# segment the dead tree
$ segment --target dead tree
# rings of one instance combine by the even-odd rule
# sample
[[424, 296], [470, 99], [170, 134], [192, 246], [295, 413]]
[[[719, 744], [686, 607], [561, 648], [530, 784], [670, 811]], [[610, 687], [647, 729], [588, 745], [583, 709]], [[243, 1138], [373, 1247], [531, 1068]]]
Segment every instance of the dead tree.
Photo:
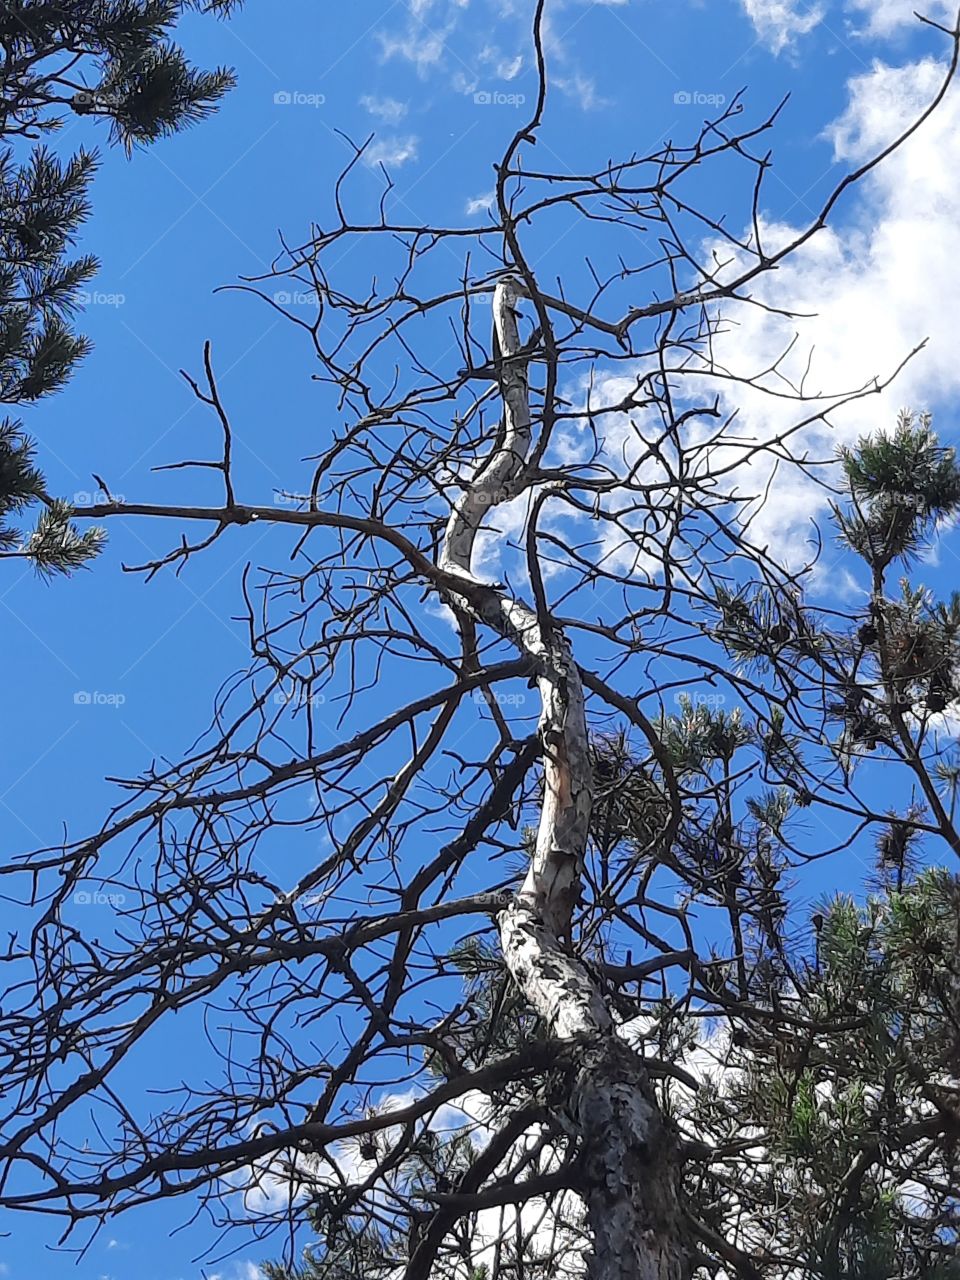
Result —
[[[388, 178], [377, 220], [357, 223], [348, 210], [356, 153], [336, 186], [331, 223], [285, 251], [270, 275], [242, 287], [283, 311], [269, 290], [280, 277], [316, 294], [314, 318], [285, 313], [308, 341], [327, 418], [309, 484], [254, 505], [235, 492], [231, 410], [221, 399], [208, 346], [203, 379], [191, 383], [223, 432], [219, 459], [176, 463], [220, 472], [223, 498], [208, 507], [107, 502], [82, 512], [93, 519], [169, 521], [192, 532], [135, 572], [185, 571], [204, 548], [261, 529], [290, 562], [242, 580], [252, 666], [220, 691], [210, 731], [178, 765], [151, 767], [98, 832], [14, 862], [6, 871], [29, 880], [39, 912], [28, 941], [10, 946], [11, 988], [3, 1006], [4, 1206], [62, 1214], [68, 1232], [155, 1199], [183, 1194], [235, 1220], [238, 1191], [280, 1187], [282, 1204], [249, 1210], [258, 1229], [303, 1216], [297, 1189], [320, 1180], [330, 1221], [363, 1220], [382, 1242], [408, 1241], [394, 1262], [408, 1280], [468, 1274], [463, 1224], [471, 1215], [576, 1199], [583, 1218], [572, 1245], [592, 1280], [679, 1280], [699, 1268], [758, 1275], [757, 1264], [680, 1193], [682, 1177], [729, 1156], [699, 1140], [665, 1104], [669, 1083], [691, 1078], [650, 1028], [671, 1009], [737, 1017], [759, 1002], [743, 936], [775, 898], [729, 860], [734, 822], [724, 808], [747, 721], [782, 739], [747, 771], [821, 797], [858, 832], [879, 819], [837, 766], [829, 782], [787, 737], [800, 724], [812, 742], [809, 689], [783, 659], [776, 680], [732, 668], [721, 633], [745, 583], [764, 590], [781, 632], [797, 622], [802, 565], [782, 566], [751, 538], [749, 518], [775, 467], [799, 467], [815, 479], [821, 463], [792, 448], [805, 426], [886, 385], [896, 372], [812, 404], [798, 388], [794, 426], [767, 439], [741, 438], [716, 389], [767, 385], [775, 371], [720, 368], [712, 347], [763, 278], [815, 237], [844, 195], [934, 110], [954, 73], [957, 32], [941, 94], [896, 142], [840, 182], [809, 225], [789, 243], [768, 249], [763, 233], [764, 140], [779, 113], [748, 126], [739, 95], [686, 146], [672, 143], [580, 175], [530, 166], [547, 99], [539, 5], [535, 30], [540, 96], [498, 163], [491, 215], [471, 227], [409, 225], [392, 213]], [[138, 1062], [150, 1081], [149, 1046], [174, 1015], [206, 1036], [195, 1076], [152, 1110], [116, 1080]], [[727, 780], [696, 779], [664, 741], [675, 698], [724, 691], [741, 711], [708, 728]], [[481, 1156], [443, 1171], [422, 1154], [439, 1111], [479, 1096], [490, 1130]], [[452, 958], [467, 938], [490, 946], [500, 1005], [515, 1009], [515, 1035], [479, 1025]], [[539, 265], [571, 223], [587, 223], [598, 237], [595, 259], [549, 286]], [[724, 161], [746, 169], [742, 235], [709, 202], [711, 166]], [[732, 931], [719, 960], [675, 896], [721, 905]], [[120, 894], [115, 930], [91, 939], [72, 902], [89, 891]], [[613, 729], [628, 746], [629, 765], [609, 773]], [[433, 1186], [398, 1176], [416, 1152]], [[396, 1106], [379, 1100], [392, 1089], [414, 1092]], [[630, 792], [629, 830], [615, 802]], [[82, 1144], [73, 1116], [92, 1116]]]

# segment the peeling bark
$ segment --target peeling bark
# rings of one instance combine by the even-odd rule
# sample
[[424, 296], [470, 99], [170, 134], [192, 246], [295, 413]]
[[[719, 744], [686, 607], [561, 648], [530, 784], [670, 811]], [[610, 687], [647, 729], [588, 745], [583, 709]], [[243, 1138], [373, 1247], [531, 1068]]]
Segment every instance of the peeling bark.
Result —
[[465, 488], [448, 521], [438, 567], [464, 582], [460, 606], [513, 642], [534, 663], [541, 702], [538, 730], [542, 749], [544, 792], [536, 843], [525, 879], [512, 904], [498, 918], [505, 961], [523, 994], [558, 1040], [583, 1044], [582, 1064], [568, 1112], [581, 1140], [584, 1181], [581, 1188], [595, 1245], [588, 1264], [589, 1280], [680, 1280], [689, 1274], [688, 1253], [678, 1200], [679, 1159], [673, 1132], [660, 1111], [640, 1055], [617, 1036], [614, 1020], [592, 975], [568, 948], [572, 916], [580, 895], [593, 787], [582, 683], [567, 640], [557, 626], [543, 627], [535, 610], [496, 587], [480, 583], [472, 573], [472, 553], [483, 519], [492, 507], [522, 491], [532, 434], [526, 363], [521, 358], [516, 306], [526, 289], [516, 280], [508, 277], [497, 284], [492, 311], [504, 416], [496, 450]]
[[587, 1269], [588, 1280], [681, 1280], [690, 1274], [689, 1254], [678, 1196], [679, 1163], [674, 1134], [661, 1112], [639, 1054], [613, 1034], [585, 1047], [574, 1110], [583, 1143], [584, 1176], [581, 1192], [585, 1201], [594, 1242]]

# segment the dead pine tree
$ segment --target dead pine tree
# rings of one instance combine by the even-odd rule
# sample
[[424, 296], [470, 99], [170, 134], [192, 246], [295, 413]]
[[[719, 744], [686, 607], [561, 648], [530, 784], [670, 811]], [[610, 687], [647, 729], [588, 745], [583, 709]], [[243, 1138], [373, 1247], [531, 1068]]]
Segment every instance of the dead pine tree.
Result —
[[[791, 426], [760, 439], [739, 435], [725, 405], [764, 376], [719, 364], [714, 347], [758, 284], [816, 236], [845, 195], [934, 111], [955, 72], [956, 30], [939, 95], [896, 141], [840, 181], [807, 227], [786, 244], [764, 243], [762, 207], [772, 116], [748, 125], [739, 96], [693, 137], [580, 174], [540, 170], [534, 162], [548, 97], [539, 3], [535, 20], [538, 100], [499, 160], [490, 215], [467, 227], [408, 223], [392, 215], [390, 179], [373, 222], [348, 212], [357, 146], [322, 227], [243, 288], [276, 309], [276, 279], [316, 293], [315, 317], [286, 314], [311, 351], [328, 416], [322, 450], [276, 503], [239, 495], [232, 460], [236, 422], [218, 387], [209, 345], [195, 391], [223, 436], [219, 457], [192, 464], [219, 471], [223, 495], [210, 506], [105, 502], [81, 513], [99, 521], [147, 521], [184, 529], [177, 545], [132, 572], [189, 572], [196, 555], [264, 528], [286, 547], [284, 567], [242, 578], [251, 667], [222, 689], [208, 733], [179, 763], [148, 768], [96, 833], [11, 863], [8, 872], [37, 882], [30, 962], [2, 1010], [4, 1207], [61, 1214], [68, 1233], [175, 1194], [261, 1231], [311, 1218], [315, 1275], [465, 1279], [584, 1274], [592, 1280], [791, 1275], [792, 1246], [761, 1234], [773, 1211], [747, 1175], [758, 1137], [707, 1119], [693, 1127], [675, 1092], [698, 1087], [685, 1062], [690, 1020], [725, 1019], [743, 1042], [773, 1025], [806, 1026], [789, 1005], [805, 980], [788, 953], [782, 874], [805, 853], [789, 845], [777, 800], [755, 798], [772, 779], [797, 805], [825, 804], [856, 833], [883, 822], [836, 759], [825, 787], [819, 716], [825, 684], [842, 685], [841, 650], [815, 640], [798, 599], [804, 568], [779, 565], [743, 519], [778, 467], [819, 474], [803, 448], [804, 427], [885, 386], [897, 369], [824, 402], [777, 382], [797, 410]], [[174, 1092], [149, 1103], [116, 1082], [170, 1023], [208, 1015], [209, 1052]], [[569, 224], [589, 226], [609, 274], [585, 266], [548, 285], [536, 263]], [[116, 929], [91, 939], [69, 905], [89, 885], [123, 887]], [[744, 169], [743, 235], [710, 202], [713, 165]], [[729, 659], [751, 627], [765, 675]], [[71, 1143], [68, 1119], [82, 1111], [96, 1122], [83, 1151]], [[696, 925], [694, 903], [716, 906], [725, 942]], [[726, 714], [703, 701], [721, 689], [736, 709]], [[367, 281], [343, 251], [359, 241]]]

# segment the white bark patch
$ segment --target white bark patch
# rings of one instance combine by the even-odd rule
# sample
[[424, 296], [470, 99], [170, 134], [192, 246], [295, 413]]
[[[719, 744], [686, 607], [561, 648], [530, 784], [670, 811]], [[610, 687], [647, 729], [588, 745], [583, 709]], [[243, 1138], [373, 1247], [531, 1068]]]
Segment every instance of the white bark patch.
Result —
[[559, 1039], [570, 1040], [580, 1036], [613, 1034], [613, 1020], [593, 981], [582, 964], [560, 948], [555, 937], [550, 934], [537, 911], [519, 900], [500, 915], [501, 945], [513, 976], [531, 1004]]
[[509, 363], [520, 347], [516, 308], [520, 286], [511, 278], [506, 278], [496, 287], [493, 304], [494, 332], [502, 359], [508, 359], [501, 372], [503, 411], [503, 433], [499, 448], [479, 471], [455, 504], [448, 522], [439, 562], [439, 568], [470, 575], [473, 550], [478, 531], [487, 511], [514, 496], [511, 486], [522, 471], [531, 444], [531, 425], [526, 365], [520, 362]]
[[589, 1280], [680, 1280], [689, 1273], [677, 1197], [678, 1167], [673, 1135], [660, 1113], [639, 1054], [616, 1037], [615, 1024], [596, 981], [569, 949], [572, 916], [580, 896], [593, 790], [587, 723], [580, 675], [565, 636], [553, 625], [545, 631], [534, 609], [473, 577], [472, 555], [481, 524], [490, 509], [522, 492], [532, 433], [526, 363], [521, 358], [516, 306], [525, 289], [510, 277], [498, 284], [494, 298], [494, 330], [499, 350], [503, 421], [497, 448], [455, 503], [446, 531], [438, 566], [464, 582], [461, 606], [516, 645], [535, 665], [541, 702], [539, 734], [543, 749], [544, 793], [534, 853], [516, 900], [499, 916], [502, 951], [508, 968], [528, 1002], [558, 1040], [584, 1044], [584, 1064], [569, 1114], [578, 1127], [586, 1173], [583, 1191], [595, 1244], [589, 1263]]

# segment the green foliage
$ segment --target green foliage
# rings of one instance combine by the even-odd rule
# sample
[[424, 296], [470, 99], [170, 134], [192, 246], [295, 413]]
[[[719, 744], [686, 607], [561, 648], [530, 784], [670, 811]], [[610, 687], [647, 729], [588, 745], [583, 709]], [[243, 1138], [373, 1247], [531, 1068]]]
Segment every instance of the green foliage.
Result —
[[752, 740], [752, 731], [745, 723], [740, 709], [736, 708], [729, 714], [702, 701], [696, 702], [687, 695], [679, 695], [679, 714], [662, 716], [657, 725], [660, 738], [675, 769], [681, 774], [709, 772], [711, 766], [731, 759], [738, 748]]
[[74, 107], [83, 114], [98, 114], [109, 118], [112, 124], [111, 137], [129, 151], [136, 143], [150, 143], [206, 118], [215, 111], [219, 101], [234, 84], [234, 74], [223, 67], [206, 73], [191, 67], [180, 48], [162, 43], [130, 58], [118, 59], [109, 64], [99, 84], [93, 90], [85, 91]]
[[591, 828], [593, 841], [604, 860], [608, 860], [619, 846], [626, 845], [631, 852], [640, 852], [649, 856], [656, 847], [668, 820], [669, 805], [661, 785], [636, 759], [627, 734], [622, 732], [598, 737], [592, 743], [594, 794]]
[[746, 1117], [764, 1155], [734, 1176], [717, 1170], [715, 1187], [698, 1187], [701, 1197], [725, 1197], [739, 1212], [749, 1211], [793, 1257], [804, 1258], [803, 1274], [828, 1280], [890, 1280], [894, 1277], [955, 1275], [958, 1237], [955, 1195], [960, 1166], [957, 1144], [925, 1139], [923, 1121], [955, 1105], [955, 1083], [960, 1056], [960, 879], [936, 869], [910, 880], [901, 891], [887, 891], [862, 905], [838, 895], [815, 913], [816, 956], [797, 976], [793, 994], [779, 1001], [790, 1017], [777, 1025], [745, 1019], [750, 1032], [734, 1036], [720, 1088], [703, 1092], [692, 1113], [699, 1130], [722, 1142], [722, 1133], [739, 1134]]
[[[77, 234], [90, 212], [89, 191], [98, 160], [84, 148], [64, 162], [38, 140], [62, 127], [71, 116], [95, 116], [109, 122], [111, 139], [129, 150], [168, 135], [210, 115], [235, 80], [225, 67], [208, 72], [193, 68], [170, 37], [183, 10], [227, 16], [239, 7], [238, 0], [87, 0], [80, 3], [47, 3], [42, 0], [11, 0], [0, 7], [0, 360], [0, 403], [30, 405], [62, 389], [89, 348], [87, 339], [73, 331], [70, 320], [82, 301], [82, 289], [99, 270], [93, 256], [71, 254]], [[17, 516], [34, 501], [48, 504], [32, 533], [16, 533], [7, 522], [0, 526], [3, 554], [29, 558], [42, 575], [68, 574], [95, 555], [104, 541], [100, 529], [81, 534], [70, 526], [66, 505], [49, 500], [20, 427], [8, 424], [0, 444], [0, 481], [11, 485], [0, 490], [0, 519]], [[17, 155], [24, 139], [34, 143], [25, 157]]]
[[[615, 1017], [638, 1027], [649, 1064], [666, 1064], [658, 1100], [691, 1142], [683, 1199], [692, 1216], [769, 1276], [802, 1275], [815, 1280], [959, 1280], [960, 1126], [940, 1126], [942, 1115], [958, 1115], [960, 1062], [960, 879], [944, 871], [921, 870], [920, 830], [931, 827], [929, 806], [912, 800], [872, 818], [876, 857], [875, 894], [864, 903], [842, 894], [822, 903], [798, 931], [789, 908], [792, 829], [831, 783], [804, 760], [822, 745], [818, 769], [837, 744], [801, 736], [793, 698], [802, 671], [813, 672], [827, 716], [840, 719], [849, 751], [896, 748], [898, 725], [920, 723], [960, 695], [960, 595], [943, 603], [905, 579], [895, 600], [884, 593], [884, 571], [919, 547], [934, 523], [960, 509], [960, 476], [951, 451], [940, 448], [926, 418], [902, 415], [893, 437], [869, 437], [842, 456], [853, 510], [838, 517], [848, 544], [868, 562], [873, 587], [868, 615], [836, 630], [788, 595], [779, 600], [765, 585], [720, 593], [714, 632], [738, 666], [755, 669], [756, 718], [725, 706], [721, 695], [679, 696], [676, 711], [655, 723], [661, 750], [636, 751], [627, 732], [605, 734], [592, 742], [596, 795], [587, 854], [587, 885], [600, 899], [612, 883], [628, 895], [634, 867], [641, 894], [659, 852], [679, 882], [675, 911], [696, 931], [702, 904], [727, 913], [730, 935], [690, 977], [690, 993], [633, 961], [634, 936], [584, 928], [582, 958], [598, 976]], [[478, 935], [451, 947], [443, 967], [463, 980], [463, 1002], [426, 1064], [437, 1077], [473, 1070], [541, 1033], [494, 946]], [[416, 1241], [394, 1232], [373, 1262], [353, 1253], [353, 1270], [336, 1271], [327, 1218], [317, 1218], [321, 1240], [302, 1280], [358, 1280], [392, 1258], [399, 1276]], [[454, 1184], [472, 1157], [445, 1137], [404, 1168], [405, 1192]], [[695, 1052], [707, 1041], [724, 1066], [698, 1088], [678, 1089], [671, 1068], [697, 1076]], [[541, 1080], [490, 1097], [490, 1114], [500, 1122], [521, 1103], [545, 1098]], [[439, 1280], [491, 1280], [452, 1248], [433, 1272]], [[960, 781], [960, 761], [944, 755], [935, 761], [941, 786], [954, 796]], [[514, 1270], [503, 1256], [497, 1279], [541, 1274], [528, 1252]], [[681, 812], [673, 813], [664, 773], [674, 774]], [[651, 914], [645, 936], [666, 948]], [[726, 1010], [705, 1033], [704, 1009]], [[276, 1270], [270, 1280], [300, 1280], [300, 1273]], [[460, 1238], [469, 1245], [473, 1226], [465, 1214]]]
[[[904, 410], [892, 435], [866, 435], [855, 448], [842, 450], [840, 458], [849, 493], [849, 505], [833, 508], [842, 541], [857, 553], [870, 573], [870, 600], [865, 616], [861, 615], [852, 635], [832, 635], [826, 645], [830, 658], [821, 665], [838, 698], [826, 708], [843, 726], [833, 748], [846, 774], [864, 756], [879, 750], [900, 757], [907, 739], [916, 730], [921, 740], [960, 696], [960, 594], [939, 602], [924, 586], [901, 577], [898, 597], [891, 592], [886, 578], [895, 562], [907, 563], [939, 524], [960, 510], [960, 471], [953, 450], [940, 446], [928, 416]], [[952, 775], [949, 757], [930, 761], [930, 776], [944, 786], [953, 806], [958, 778]]]
[[208, 73], [193, 69], [170, 37], [181, 13], [188, 8], [225, 17], [240, 7], [239, 0], [95, 0], [69, 4], [39, 3], [35, 0], [11, 0], [0, 13], [0, 37], [7, 51], [7, 74], [0, 85], [0, 134], [33, 136], [62, 127], [66, 111], [108, 118], [115, 139], [129, 148], [185, 126], [208, 114], [234, 83], [233, 73], [223, 67]]
[[[265, 1263], [260, 1267], [267, 1280], [362, 1280], [390, 1280], [397, 1274], [398, 1258], [391, 1255], [389, 1245], [377, 1231], [359, 1226], [347, 1219], [332, 1219], [324, 1247], [312, 1247], [305, 1250], [301, 1266], [290, 1269], [279, 1263]], [[327, 1223], [323, 1213], [314, 1212], [314, 1226], [318, 1229], [326, 1229]]]
[[[103, 530], [93, 526], [80, 534], [70, 523], [70, 509], [66, 504], [46, 498], [43, 478], [34, 463], [34, 445], [24, 434], [18, 421], [4, 419], [0, 424], [0, 556], [21, 556], [31, 561], [41, 576], [69, 573], [83, 565], [100, 550], [105, 536]], [[33, 531], [24, 539], [20, 529], [7, 523], [7, 516], [17, 516], [34, 502], [46, 503]]]
[[941, 447], [931, 427], [929, 414], [916, 416], [906, 409], [899, 416], [894, 435], [874, 434], [861, 439], [855, 449], [841, 449], [840, 458], [855, 509], [847, 514], [834, 508], [844, 541], [872, 567], [883, 571], [893, 560], [907, 557], [918, 550], [932, 523], [949, 516], [960, 507], [960, 473], [953, 449]]
[[34, 564], [41, 576], [48, 577], [58, 574], [67, 574], [83, 566], [101, 550], [106, 535], [102, 528], [94, 526], [78, 532], [70, 523], [71, 507], [60, 500], [51, 500], [41, 514], [35, 529], [24, 546], [24, 553]]
[[777, 595], [768, 588], [751, 583], [735, 591], [721, 583], [715, 589], [715, 607], [719, 615], [712, 633], [735, 661], [739, 670], [769, 670], [784, 656], [797, 653], [806, 654], [815, 651], [820, 642], [808, 619], [789, 595]]
[[901, 600], [884, 601], [879, 608], [884, 626], [884, 657], [888, 674], [902, 703], [908, 705], [921, 700], [941, 711], [956, 696], [955, 673], [960, 665], [960, 641], [955, 599], [948, 605], [934, 603], [929, 593], [924, 588], [914, 589], [904, 580], [901, 584]]
[[[0, 516], [18, 512], [42, 495], [42, 478], [34, 463], [34, 445], [22, 432], [20, 422], [5, 418], [0, 424]], [[15, 545], [17, 534], [0, 523], [0, 544], [5, 548]]]
[[89, 212], [88, 191], [96, 166], [93, 156], [83, 150], [64, 165], [46, 148], [38, 145], [25, 165], [15, 165], [11, 149], [0, 154], [0, 399], [6, 403], [31, 403], [60, 389], [88, 347], [86, 340], [71, 333], [65, 319], [77, 305], [79, 288], [96, 274], [97, 261], [87, 256], [72, 260], [67, 256], [77, 233]]
[[824, 1131], [819, 1110], [814, 1077], [808, 1071], [797, 1080], [792, 1097], [784, 1093], [785, 1121], [783, 1137], [783, 1146], [786, 1152], [793, 1155], [808, 1156], [815, 1154], [824, 1137]]
[[782, 833], [785, 825], [795, 807], [795, 796], [785, 787], [779, 787], [774, 790], [768, 790], [758, 796], [747, 798], [747, 809], [758, 823], [768, 828], [778, 836]]

